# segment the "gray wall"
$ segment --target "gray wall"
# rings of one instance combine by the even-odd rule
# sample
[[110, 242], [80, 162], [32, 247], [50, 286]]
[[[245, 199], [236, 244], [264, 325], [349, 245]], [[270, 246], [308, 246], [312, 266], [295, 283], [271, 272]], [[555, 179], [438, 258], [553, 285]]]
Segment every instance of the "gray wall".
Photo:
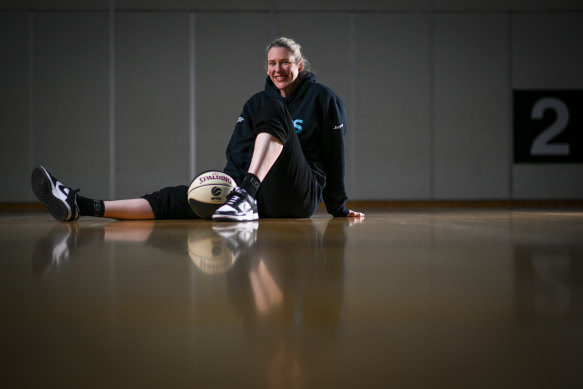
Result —
[[347, 186], [351, 200], [542, 199], [583, 198], [583, 164], [514, 164], [512, 160], [512, 91], [516, 89], [583, 89], [583, 3], [578, 0], [529, 1], [525, 0], [468, 1], [456, 0], [333, 0], [283, 2], [279, 0], [224, 1], [220, 2], [151, 0], [35, 1], [3, 0], [0, 10], [0, 130], [0, 202], [34, 202], [29, 181], [31, 168], [43, 163], [66, 184], [82, 188], [82, 194], [106, 199], [135, 197], [167, 185], [188, 184], [196, 172], [225, 166], [224, 150], [244, 101], [264, 86], [264, 47], [271, 38], [285, 34], [301, 42], [321, 81], [336, 90], [345, 101], [349, 122], [347, 137]]

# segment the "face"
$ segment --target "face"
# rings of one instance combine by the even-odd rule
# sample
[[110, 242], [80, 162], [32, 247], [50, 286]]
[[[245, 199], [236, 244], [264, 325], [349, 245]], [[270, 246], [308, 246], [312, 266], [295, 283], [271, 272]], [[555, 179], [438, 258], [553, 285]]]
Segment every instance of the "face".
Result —
[[287, 49], [280, 47], [273, 47], [268, 51], [267, 58], [267, 73], [274, 84], [280, 91], [282, 97], [287, 97], [292, 91], [295, 85], [294, 84], [297, 79], [299, 74], [303, 69], [303, 61], [299, 63], [294, 59], [292, 55]]

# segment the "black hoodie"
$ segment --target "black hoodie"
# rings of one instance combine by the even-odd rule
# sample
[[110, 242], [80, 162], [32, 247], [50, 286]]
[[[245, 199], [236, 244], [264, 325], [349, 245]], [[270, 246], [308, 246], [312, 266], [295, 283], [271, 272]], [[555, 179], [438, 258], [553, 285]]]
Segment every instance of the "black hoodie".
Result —
[[319, 183], [323, 189], [323, 198], [328, 212], [334, 216], [345, 216], [349, 213], [345, 206], [347, 198], [344, 183], [345, 166], [344, 137], [347, 128], [343, 102], [333, 90], [317, 82], [313, 73], [306, 73], [298, 80], [298, 84], [290, 96], [283, 98], [279, 90], [267, 76], [265, 90], [252, 96], [245, 104], [236, 125], [226, 151], [227, 163], [224, 171], [240, 184], [248, 170], [254, 146], [253, 133], [257, 116], [266, 101], [270, 99], [278, 99], [284, 103], [291, 115], [305, 158], [315, 174]]

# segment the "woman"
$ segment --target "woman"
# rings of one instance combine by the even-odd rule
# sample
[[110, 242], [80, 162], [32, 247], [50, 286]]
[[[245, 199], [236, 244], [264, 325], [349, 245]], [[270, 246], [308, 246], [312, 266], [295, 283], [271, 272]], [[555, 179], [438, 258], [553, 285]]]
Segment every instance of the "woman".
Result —
[[[213, 220], [236, 221], [256, 220], [260, 217], [311, 217], [323, 199], [329, 213], [334, 216], [363, 218], [364, 214], [346, 209], [345, 204], [347, 198], [344, 185], [344, 149], [343, 138], [347, 127], [342, 100], [330, 89], [317, 83], [307, 61], [302, 54], [300, 45], [288, 38], [279, 38], [270, 43], [267, 49], [267, 77], [265, 90], [254, 95], [245, 103], [226, 151], [227, 161], [225, 172], [235, 179], [238, 186], [229, 195], [226, 202], [212, 215]], [[85, 215], [121, 219], [187, 219], [196, 218], [187, 201], [187, 186], [168, 187], [137, 199], [106, 201], [90, 199], [78, 195], [76, 191], [64, 186], [43, 167], [37, 167], [32, 174], [32, 185], [35, 195], [58, 221], [71, 221]]]

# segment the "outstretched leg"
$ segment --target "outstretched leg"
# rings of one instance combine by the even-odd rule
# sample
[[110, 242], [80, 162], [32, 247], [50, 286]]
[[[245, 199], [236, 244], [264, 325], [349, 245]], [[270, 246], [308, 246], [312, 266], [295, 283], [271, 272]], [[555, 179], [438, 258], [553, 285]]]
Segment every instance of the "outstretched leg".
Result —
[[120, 200], [108, 201], [104, 201], [104, 213], [103, 217], [124, 220], [144, 220], [155, 219], [154, 213], [148, 201], [142, 198], [135, 199]]
[[40, 166], [33, 170], [31, 178], [31, 183], [33, 191], [40, 202], [44, 204], [55, 219], [61, 221], [72, 221], [76, 220], [81, 216], [95, 216], [119, 219], [134, 220], [154, 219], [155, 215], [149, 202], [143, 198], [123, 200], [105, 201], [89, 199], [78, 195], [78, 191], [64, 185], [48, 172], [44, 167]]

